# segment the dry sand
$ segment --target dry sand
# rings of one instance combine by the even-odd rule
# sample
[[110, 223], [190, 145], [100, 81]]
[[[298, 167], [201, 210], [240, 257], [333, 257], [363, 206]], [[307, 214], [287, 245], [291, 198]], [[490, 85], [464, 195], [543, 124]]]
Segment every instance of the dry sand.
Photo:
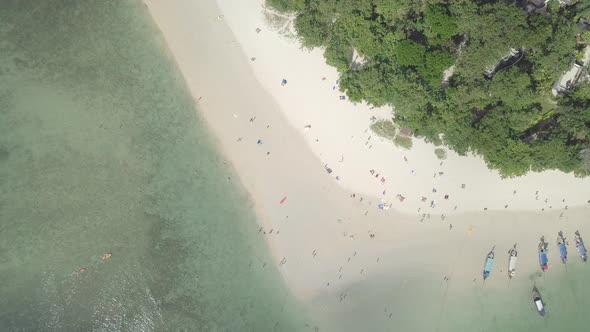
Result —
[[[433, 152], [434, 147], [415, 139], [412, 151], [401, 150], [367, 130], [371, 117], [390, 118], [390, 111], [338, 100], [341, 93], [333, 90], [337, 76], [335, 70], [324, 64], [320, 51], [301, 51], [297, 43], [272, 30], [265, 21], [261, 1], [254, 0], [144, 0], [159, 27], [197, 102], [199, 110], [216, 137], [223, 153], [239, 174], [239, 182], [251, 195], [259, 220], [260, 236], [267, 241], [286, 283], [298, 299], [314, 308], [320, 320], [347, 314], [342, 301], [355, 301], [354, 297], [342, 298], [347, 289], [377, 276], [401, 282], [414, 278], [446, 287], [450, 284], [467, 291], [474, 282], [481, 283], [481, 271], [487, 253], [494, 244], [501, 259], [488, 283], [489, 287], [505, 287], [507, 257], [503, 254], [517, 241], [522, 252], [518, 268], [523, 275], [537, 270], [536, 246], [542, 234], [552, 243], [561, 228], [571, 238], [577, 228], [590, 239], [590, 229], [583, 224], [590, 195], [590, 181], [557, 172], [547, 172], [503, 181], [477, 157], [459, 157], [451, 152], [441, 167]], [[394, 204], [390, 210], [378, 210], [377, 205], [382, 198]], [[406, 196], [404, 203], [394, 198], [398, 194]], [[325, 163], [334, 171], [329, 175], [324, 168]], [[379, 178], [370, 175], [371, 168], [379, 173]], [[431, 208], [429, 201], [437, 200], [436, 208]], [[421, 196], [427, 196], [427, 203], [420, 202]], [[575, 248], [570, 246], [570, 255], [575, 255]], [[550, 263], [556, 264], [557, 258], [553, 256]], [[280, 85], [284, 77], [289, 83]], [[303, 126], [313, 126], [307, 132]]]
[[[457, 205], [457, 211], [480, 211], [484, 209], [500, 209], [535, 210], [541, 211], [544, 207], [589, 206], [590, 194], [590, 179], [577, 179], [573, 175], [552, 171], [531, 174], [514, 179], [504, 180], [494, 171], [489, 171], [482, 159], [474, 156], [461, 157], [451, 151], [442, 166], [434, 154], [435, 147], [420, 140], [414, 140], [414, 148], [408, 151], [394, 147], [390, 142], [379, 138], [369, 130], [372, 115], [378, 118], [391, 118], [391, 110], [383, 108], [371, 110], [368, 105], [357, 105], [338, 99], [343, 93], [333, 89], [338, 78], [336, 70], [326, 65], [321, 50], [308, 51], [302, 50], [300, 44], [292, 38], [286, 38], [271, 27], [265, 17], [273, 17], [263, 6], [263, 0], [217, 0], [223, 14], [223, 22], [230, 27], [242, 50], [245, 58], [256, 57], [255, 62], [247, 61], [259, 82], [273, 96], [288, 120], [305, 138], [312, 150], [322, 161], [321, 165], [328, 164], [340, 178], [339, 183], [350, 191], [369, 195], [382, 196], [393, 203], [396, 209], [406, 212], [414, 212], [422, 205], [421, 196], [427, 197], [427, 201], [436, 200], [438, 211], [451, 212]], [[387, 180], [384, 185], [369, 176], [371, 168]], [[396, 198], [397, 193], [405, 196], [406, 200], [401, 204]], [[284, 77], [289, 83], [284, 87], [279, 84]], [[303, 127], [311, 123], [312, 129], [306, 132]], [[466, 184], [466, 190], [461, 189], [462, 184]], [[449, 200], [442, 199], [448, 193]], [[256, 33], [256, 28], [260, 28], [262, 32]]]

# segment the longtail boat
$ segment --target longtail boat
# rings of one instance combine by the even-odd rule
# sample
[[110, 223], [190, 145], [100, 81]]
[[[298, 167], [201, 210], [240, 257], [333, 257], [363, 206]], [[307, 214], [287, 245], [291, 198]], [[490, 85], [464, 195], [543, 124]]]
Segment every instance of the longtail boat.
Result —
[[532, 293], [532, 298], [538, 312], [541, 316], [545, 316], [545, 311], [543, 302], [540, 294], [537, 288], [535, 287], [534, 286]]
[[562, 231], [561, 230], [558, 234], [557, 243], [560, 253], [560, 257], [563, 264], [567, 263], [567, 251], [565, 238]]
[[547, 244], [544, 239], [544, 237], [541, 237], [541, 240], [538, 247], [539, 255], [539, 262], [542, 270], [545, 271], [548, 269], [547, 245]]
[[485, 266], [483, 272], [483, 277], [485, 281], [490, 275], [493, 264], [494, 258], [494, 248], [492, 248], [492, 249], [488, 254], [486, 260]]
[[511, 278], [515, 276], [516, 265], [517, 261], [517, 256], [518, 254], [516, 249], [516, 245], [515, 243], [514, 247], [509, 250], [510, 257], [509, 260], [508, 274], [509, 278]]
[[588, 257], [586, 249], [580, 234], [579, 231], [576, 231], [575, 234], [575, 238], [576, 246], [578, 250], [580, 256], [584, 262], [586, 262]]

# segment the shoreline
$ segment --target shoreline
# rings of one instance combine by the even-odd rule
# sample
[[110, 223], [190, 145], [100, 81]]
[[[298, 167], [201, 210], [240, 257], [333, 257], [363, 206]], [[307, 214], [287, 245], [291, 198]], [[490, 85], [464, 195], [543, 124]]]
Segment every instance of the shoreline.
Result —
[[[435, 145], [414, 139], [411, 151], [398, 148], [389, 141], [379, 137], [370, 131], [371, 117], [388, 120], [393, 116], [389, 107], [373, 109], [365, 104], [355, 104], [339, 100], [339, 96], [344, 95], [337, 87], [338, 73], [326, 64], [321, 49], [303, 50], [297, 40], [286, 38], [271, 27], [264, 17], [264, 0], [237, 1], [233, 0], [218, 0], [224, 23], [230, 27], [246, 58], [255, 57], [256, 61], [247, 61], [260, 84], [272, 95], [287, 119], [300, 135], [304, 137], [308, 146], [321, 162], [320, 166], [326, 164], [334, 170], [333, 176], [338, 175], [340, 179], [338, 183], [348, 191], [382, 198], [391, 203], [396, 210], [406, 213], [413, 213], [425, 205], [421, 200], [425, 196], [428, 203], [434, 200], [437, 206], [436, 210], [442, 213], [495, 210], [519, 210], [543, 211], [560, 207], [590, 206], [590, 178], [581, 179], [558, 171], [531, 172], [522, 177], [503, 179], [496, 172], [488, 169], [481, 157], [472, 155], [461, 156], [445, 148], [449, 157], [441, 163], [434, 154]], [[374, 170], [387, 180], [384, 185], [371, 178], [369, 170]], [[279, 82], [285, 77], [289, 83], [282, 87]], [[406, 198], [402, 202], [396, 198], [398, 194]], [[304, 130], [306, 125], [313, 126], [309, 131]], [[466, 185], [466, 189], [461, 188], [462, 183]]]
[[[402, 151], [372, 134], [372, 149], [364, 148], [370, 116], [386, 116], [390, 110], [339, 102], [337, 93], [331, 94], [322, 89], [335, 74], [335, 70], [322, 63], [317, 50], [311, 55], [268, 31], [256, 32], [257, 27], [263, 28], [256, 1], [206, 0], [176, 0], [167, 2], [144, 0], [152, 17], [158, 26], [198, 106], [199, 112], [214, 136], [214, 141], [238, 175], [240, 183], [250, 195], [259, 224], [251, 226], [259, 230], [261, 241], [265, 241], [286, 284], [298, 300], [310, 305], [324, 299], [334, 304], [319, 315], [331, 310], [347, 315], [332, 296], [374, 277], [399, 277], [398, 266], [415, 267], [426, 284], [450, 274], [460, 283], [448, 283], [462, 289], [461, 281], [480, 280], [484, 257], [494, 244], [500, 254], [517, 242], [523, 251], [522, 263], [519, 267], [523, 285], [530, 281], [524, 276], [537, 270], [535, 252], [539, 237], [544, 234], [550, 243], [562, 228], [571, 239], [576, 228], [590, 239], [590, 229], [584, 225], [587, 210], [584, 186], [589, 180], [574, 181], [563, 174], [547, 180], [551, 172], [503, 182], [497, 181], [479, 158], [450, 156], [444, 163], [444, 176], [432, 177], [439, 163], [432, 151], [434, 147], [415, 141], [413, 150]], [[261, 65], [265, 58], [252, 52], [244, 35], [252, 34], [252, 45], [272, 56], [274, 63], [289, 68], [288, 85], [281, 86], [280, 81], [284, 74], [271, 65]], [[567, 196], [552, 194], [535, 198], [535, 187], [545, 184], [567, 188], [572, 181], [577, 183]], [[423, 194], [432, 198], [433, 185], [438, 188], [436, 209], [418, 199]], [[499, 267], [487, 284], [491, 287], [504, 287]], [[457, 252], [468, 235], [470, 240], [468, 250], [450, 260], [444, 255]], [[390, 171], [380, 171], [387, 179], [385, 185], [368, 173], [371, 167]], [[390, 210], [378, 210], [377, 205], [382, 197], [394, 204]], [[408, 198], [403, 203], [394, 198], [399, 192]], [[470, 180], [464, 190], [458, 177]], [[553, 247], [551, 264], [558, 265]], [[334, 170], [330, 175], [325, 171], [324, 163]], [[438, 197], [445, 194], [451, 195], [449, 201]], [[312, 124], [312, 130], [304, 131], [305, 124]], [[304, 65], [310, 70], [298, 70], [297, 65]], [[409, 170], [414, 167], [416, 176], [410, 175]], [[575, 248], [570, 247], [570, 255], [575, 256]], [[318, 76], [315, 81], [304, 75]], [[269, 40], [260, 37], [269, 34]]]

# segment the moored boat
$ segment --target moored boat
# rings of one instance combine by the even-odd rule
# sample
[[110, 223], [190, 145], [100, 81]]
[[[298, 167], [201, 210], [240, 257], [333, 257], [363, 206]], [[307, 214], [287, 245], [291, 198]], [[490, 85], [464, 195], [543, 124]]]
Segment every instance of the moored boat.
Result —
[[546, 271], [548, 268], [547, 246], [547, 244], [544, 240], [544, 237], [541, 237], [541, 242], [540, 242], [538, 247], [539, 255], [539, 260], [540, 266], [543, 271]]
[[576, 246], [578, 250], [580, 256], [584, 262], [586, 262], [588, 257], [587, 256], [587, 252], [579, 231], [576, 231], [575, 234], [575, 238]]
[[543, 302], [540, 294], [537, 288], [535, 287], [534, 286], [532, 293], [533, 301], [535, 305], [538, 312], [541, 316], [545, 316], [545, 311]]
[[513, 248], [510, 249], [509, 254], [510, 254], [508, 272], [508, 276], [511, 278], [515, 276], [515, 272], [517, 260], [517, 256], [516, 243]]
[[492, 248], [492, 250], [488, 253], [484, 269], [483, 273], [483, 277], [485, 281], [490, 275], [493, 264], [494, 258], [494, 248]]
[[557, 243], [560, 253], [560, 257], [563, 263], [565, 264], [567, 261], [567, 251], [565, 238], [562, 231], [561, 230], [558, 234]]

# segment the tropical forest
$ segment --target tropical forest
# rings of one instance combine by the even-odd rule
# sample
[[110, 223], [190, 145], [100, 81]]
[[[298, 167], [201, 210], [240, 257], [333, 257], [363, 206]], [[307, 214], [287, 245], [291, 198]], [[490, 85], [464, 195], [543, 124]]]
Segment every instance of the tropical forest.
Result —
[[[453, 150], [462, 155], [473, 153], [481, 156], [490, 168], [497, 170], [504, 177], [520, 176], [528, 172], [555, 169], [581, 176], [590, 176], [590, 85], [586, 68], [590, 59], [590, 1], [552, 0], [266, 0], [275, 9], [295, 15], [294, 26], [304, 48], [323, 48], [326, 62], [340, 72], [339, 88], [354, 102], [366, 102], [375, 106], [391, 105], [393, 109], [392, 119], [396, 127], [409, 128], [413, 136]], [[355, 66], [351, 60], [352, 53], [359, 55], [363, 61]]]

